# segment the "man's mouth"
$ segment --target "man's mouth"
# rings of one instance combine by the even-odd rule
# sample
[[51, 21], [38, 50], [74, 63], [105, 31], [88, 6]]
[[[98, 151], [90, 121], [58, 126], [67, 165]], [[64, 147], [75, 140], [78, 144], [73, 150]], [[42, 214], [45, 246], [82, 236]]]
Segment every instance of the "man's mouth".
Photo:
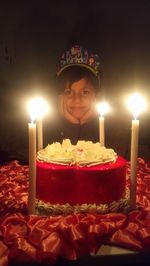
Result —
[[69, 108], [72, 110], [81, 110], [81, 111], [85, 109], [85, 108], [80, 106], [77, 106]]

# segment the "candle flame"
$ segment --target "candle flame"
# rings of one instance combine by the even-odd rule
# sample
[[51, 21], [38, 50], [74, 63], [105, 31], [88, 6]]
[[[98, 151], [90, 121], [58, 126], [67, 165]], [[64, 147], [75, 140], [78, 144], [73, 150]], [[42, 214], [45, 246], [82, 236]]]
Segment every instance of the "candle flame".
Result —
[[31, 118], [32, 123], [35, 119], [41, 118], [48, 112], [49, 108], [47, 103], [43, 98], [37, 97], [35, 98], [34, 98], [30, 100], [29, 100], [27, 105], [28, 111], [31, 117]]
[[134, 93], [128, 97], [127, 104], [129, 110], [130, 110], [134, 117], [134, 119], [138, 119], [137, 118], [141, 112], [143, 112], [146, 108], [146, 102], [143, 96], [137, 92]]
[[106, 114], [110, 109], [110, 107], [108, 103], [106, 102], [100, 102], [102, 103], [98, 103], [96, 107], [97, 110], [100, 115], [100, 116], [104, 116], [104, 114]]

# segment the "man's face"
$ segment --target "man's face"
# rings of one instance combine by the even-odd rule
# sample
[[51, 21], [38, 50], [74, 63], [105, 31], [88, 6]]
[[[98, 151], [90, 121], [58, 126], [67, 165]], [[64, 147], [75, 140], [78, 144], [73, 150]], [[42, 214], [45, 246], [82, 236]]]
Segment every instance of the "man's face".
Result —
[[69, 113], [77, 119], [80, 120], [92, 107], [94, 103], [96, 95], [95, 90], [92, 84], [85, 78], [84, 78], [76, 82], [74, 82], [69, 88], [69, 84], [67, 84], [63, 94], [64, 98], [64, 99], [68, 113]]

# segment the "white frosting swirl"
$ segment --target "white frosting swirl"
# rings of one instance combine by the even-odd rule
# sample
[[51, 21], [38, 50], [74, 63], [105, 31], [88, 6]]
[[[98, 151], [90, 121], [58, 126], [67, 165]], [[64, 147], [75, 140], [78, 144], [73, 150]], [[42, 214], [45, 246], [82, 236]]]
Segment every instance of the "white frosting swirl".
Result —
[[115, 150], [104, 147], [103, 148], [99, 142], [95, 143], [91, 141], [78, 141], [76, 145], [72, 145], [70, 140], [69, 139], [65, 139], [62, 143], [56, 142], [50, 145], [50, 144], [44, 149], [40, 150], [37, 155], [37, 159], [42, 161], [60, 164], [70, 165], [74, 164], [83, 166], [85, 165], [89, 166], [106, 163], [109, 162], [115, 162], [116, 160], [116, 155]]

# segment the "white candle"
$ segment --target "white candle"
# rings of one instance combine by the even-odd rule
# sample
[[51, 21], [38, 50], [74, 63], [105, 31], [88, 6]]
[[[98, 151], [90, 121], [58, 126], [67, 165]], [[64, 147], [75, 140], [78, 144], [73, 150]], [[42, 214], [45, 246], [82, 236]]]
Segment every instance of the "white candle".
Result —
[[136, 92], [129, 97], [128, 102], [128, 107], [132, 113], [135, 119], [133, 120], [132, 120], [131, 139], [131, 155], [130, 159], [131, 169], [130, 188], [130, 210], [132, 210], [136, 209], [136, 195], [137, 177], [137, 167], [138, 153], [138, 149], [139, 131], [139, 120], [137, 120], [138, 115], [145, 109], [146, 105], [146, 103], [144, 99], [141, 95]]
[[36, 124], [34, 123], [30, 123], [28, 124], [29, 136], [29, 188], [28, 205], [28, 213], [30, 214], [34, 214], [35, 212], [35, 207], [36, 189]]
[[39, 150], [43, 148], [43, 140], [42, 117], [48, 110], [48, 106], [46, 102], [41, 98], [33, 98], [35, 99], [31, 99], [28, 103], [28, 110], [30, 114], [32, 121], [31, 123], [28, 124], [29, 136], [29, 188], [28, 207], [28, 212], [29, 214], [33, 214], [35, 213], [35, 209], [36, 189], [36, 124], [32, 122], [37, 118], [38, 130], [38, 150]]
[[139, 120], [132, 120], [131, 140], [131, 172], [130, 189], [130, 209], [132, 210], [136, 208], [136, 194], [137, 176], [137, 166], [138, 150], [138, 146], [139, 128]]
[[101, 145], [101, 146], [105, 146], [105, 139], [104, 124], [104, 118], [105, 117], [101, 116], [99, 118], [99, 138]]
[[37, 120], [37, 137], [38, 147], [38, 151], [42, 149], [43, 149], [43, 124], [42, 119], [40, 116]]
[[38, 151], [42, 149], [43, 149], [43, 123], [42, 119], [44, 115], [48, 112], [48, 106], [47, 102], [43, 99], [39, 97], [38, 97], [31, 99], [28, 103], [28, 108], [30, 113], [34, 119], [37, 119], [37, 145]]
[[109, 111], [110, 107], [109, 107], [108, 103], [104, 102], [100, 102], [102, 103], [97, 104], [97, 110], [100, 116], [99, 119], [99, 140], [101, 144], [101, 146], [105, 146], [105, 123], [104, 114], [105, 114]]

